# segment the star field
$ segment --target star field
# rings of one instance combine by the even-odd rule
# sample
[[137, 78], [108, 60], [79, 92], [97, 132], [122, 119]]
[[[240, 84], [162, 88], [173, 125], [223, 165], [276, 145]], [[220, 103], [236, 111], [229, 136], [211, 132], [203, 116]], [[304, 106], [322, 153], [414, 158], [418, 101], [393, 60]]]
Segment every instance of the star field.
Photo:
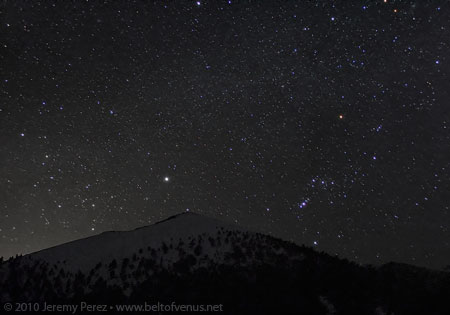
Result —
[[176, 213], [191, 211], [217, 217], [363, 263], [383, 263], [391, 260], [438, 268], [450, 264], [450, 111], [450, 57], [450, 5], [444, 1], [264, 1], [76, 1], [5, 1], [1, 4], [0, 91], [0, 257], [26, 253], [109, 230], [126, 230], [153, 223]]

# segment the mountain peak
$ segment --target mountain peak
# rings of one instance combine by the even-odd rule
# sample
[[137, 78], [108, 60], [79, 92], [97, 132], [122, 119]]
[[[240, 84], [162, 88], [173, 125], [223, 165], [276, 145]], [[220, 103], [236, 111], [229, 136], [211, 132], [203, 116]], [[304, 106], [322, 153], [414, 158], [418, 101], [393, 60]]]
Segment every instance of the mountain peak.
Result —
[[165, 222], [176, 219], [181, 219], [189, 217], [207, 217], [207, 216], [197, 213], [189, 211], [185, 211], [171, 216], [161, 221], [155, 223], [155, 224], [159, 224]]
[[229, 231], [239, 231], [246, 230], [236, 225], [200, 214], [189, 212], [182, 212], [156, 223], [128, 231], [110, 231], [82, 239], [70, 242], [50, 248], [24, 256], [28, 259], [38, 259], [53, 263], [60, 261], [66, 261], [67, 267], [72, 270], [76, 269], [87, 270], [91, 268], [99, 261], [110, 261], [114, 259], [121, 259], [124, 257], [128, 257], [134, 253], [147, 248], [158, 248], [164, 243], [168, 244], [174, 241], [192, 239], [202, 234], [211, 235], [215, 235], [219, 229], [225, 229]]

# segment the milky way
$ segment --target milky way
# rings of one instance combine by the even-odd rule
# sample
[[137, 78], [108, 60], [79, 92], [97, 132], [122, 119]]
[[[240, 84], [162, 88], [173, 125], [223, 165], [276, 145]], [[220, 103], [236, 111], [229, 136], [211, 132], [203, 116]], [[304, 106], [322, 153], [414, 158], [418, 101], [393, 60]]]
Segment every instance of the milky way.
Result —
[[1, 5], [0, 94], [0, 257], [25, 253], [110, 230], [126, 230], [154, 223], [176, 213], [190, 211], [212, 216], [363, 263], [381, 263], [393, 260], [438, 268], [450, 264], [450, 134], [450, 58], [450, 4], [444, 1], [378, 1], [3, 1]]

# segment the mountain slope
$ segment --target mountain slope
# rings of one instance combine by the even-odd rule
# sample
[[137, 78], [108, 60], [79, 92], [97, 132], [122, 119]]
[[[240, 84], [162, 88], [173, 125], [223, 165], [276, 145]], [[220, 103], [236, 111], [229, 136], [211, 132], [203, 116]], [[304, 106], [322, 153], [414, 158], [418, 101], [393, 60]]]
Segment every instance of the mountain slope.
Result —
[[142, 303], [148, 301], [170, 303], [174, 301], [180, 304], [223, 304], [226, 314], [447, 314], [450, 309], [447, 305], [447, 298], [450, 294], [450, 278], [448, 273], [392, 263], [378, 268], [363, 266], [265, 235], [249, 232], [240, 227], [196, 214], [189, 213], [175, 216], [153, 225], [126, 232], [109, 232], [58, 246], [7, 261], [0, 265], [0, 302], [31, 302], [56, 301], [60, 303], [72, 303], [84, 301], [114, 305], [118, 303]]
[[219, 220], [193, 213], [188, 212], [173, 216], [165, 220], [152, 225], [139, 228], [134, 230], [121, 232], [117, 231], [105, 232], [101, 234], [83, 239], [67, 243], [24, 256], [24, 259], [42, 260], [52, 264], [65, 261], [65, 267], [75, 272], [79, 269], [83, 271], [88, 271], [101, 261], [105, 262], [115, 259], [122, 259], [130, 256], [142, 249], [150, 247], [153, 248], [159, 248], [163, 243], [167, 243], [203, 234], [214, 235], [220, 229], [225, 229], [231, 231], [237, 231], [241, 230], [240, 226], [225, 223]]

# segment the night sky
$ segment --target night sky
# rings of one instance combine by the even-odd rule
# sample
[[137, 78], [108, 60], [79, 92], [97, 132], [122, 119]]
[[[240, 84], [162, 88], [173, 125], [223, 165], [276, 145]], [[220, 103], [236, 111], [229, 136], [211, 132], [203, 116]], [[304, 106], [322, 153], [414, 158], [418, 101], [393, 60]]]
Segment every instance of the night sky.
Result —
[[110, 230], [126, 230], [150, 224], [181, 212], [190, 211], [212, 216], [362, 263], [380, 264], [390, 260], [437, 268], [450, 264], [450, 3], [446, 1], [130, 1], [3, 1], [0, 5], [0, 257], [25, 253]]

